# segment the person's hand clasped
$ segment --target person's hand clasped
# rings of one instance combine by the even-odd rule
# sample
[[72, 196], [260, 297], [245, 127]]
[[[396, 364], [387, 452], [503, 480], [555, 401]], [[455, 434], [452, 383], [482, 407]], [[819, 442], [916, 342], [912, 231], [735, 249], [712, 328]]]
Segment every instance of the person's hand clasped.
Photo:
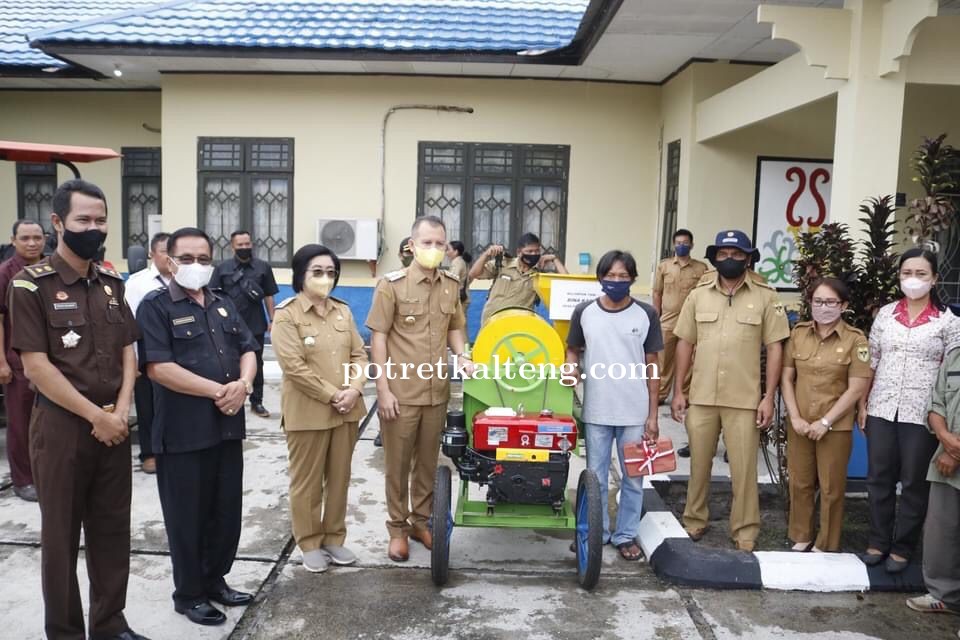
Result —
[[218, 409], [226, 415], [236, 415], [242, 407], [246, 398], [246, 386], [242, 381], [238, 380], [229, 383], [223, 386], [215, 402]]
[[349, 413], [355, 406], [361, 395], [359, 391], [353, 388], [339, 390], [331, 400], [331, 404], [338, 413], [343, 414]]

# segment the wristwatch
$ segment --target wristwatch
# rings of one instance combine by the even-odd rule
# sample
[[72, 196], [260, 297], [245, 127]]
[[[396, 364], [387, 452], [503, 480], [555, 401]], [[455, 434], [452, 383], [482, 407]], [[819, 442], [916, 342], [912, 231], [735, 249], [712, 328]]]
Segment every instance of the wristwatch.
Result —
[[245, 387], [246, 395], [252, 395], [254, 389], [253, 388], [253, 384], [250, 382], [246, 380], [240, 380], [244, 383]]
[[823, 427], [825, 427], [828, 431], [832, 431], [832, 425], [830, 421], [829, 421], [825, 418], [821, 418], [820, 423]]

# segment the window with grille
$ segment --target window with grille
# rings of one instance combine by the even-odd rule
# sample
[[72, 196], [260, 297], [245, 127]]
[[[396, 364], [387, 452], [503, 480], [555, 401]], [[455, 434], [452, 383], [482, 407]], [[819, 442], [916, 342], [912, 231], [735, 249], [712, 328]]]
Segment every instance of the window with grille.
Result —
[[421, 142], [419, 146], [418, 216], [433, 215], [443, 219], [447, 227], [447, 240], [459, 240], [476, 256], [492, 243], [502, 244], [513, 252], [522, 233], [532, 232], [540, 238], [545, 253], [554, 253], [564, 260], [570, 146], [557, 145], [480, 144], [448, 142]]
[[664, 217], [661, 242], [661, 259], [672, 256], [673, 251], [673, 235], [677, 227], [678, 194], [679, 190], [680, 161], [681, 141], [677, 140], [669, 143], [667, 149], [665, 194], [664, 201]]
[[209, 234], [214, 244], [214, 259], [219, 261], [230, 257], [230, 236], [233, 231], [243, 229], [251, 231], [255, 256], [275, 266], [289, 267], [292, 256], [293, 201], [294, 141], [289, 138], [270, 139], [238, 138], [200, 138], [198, 144], [198, 198], [199, 226]]
[[52, 204], [53, 196], [57, 188], [57, 169], [55, 163], [17, 163], [17, 190], [18, 218], [38, 221], [41, 225], [45, 232], [53, 232], [50, 215], [53, 210]]
[[161, 150], [157, 147], [125, 147], [120, 150], [123, 156], [122, 169], [123, 213], [123, 256], [127, 257], [128, 249], [133, 246], [143, 246], [149, 250], [149, 215], [161, 215]]

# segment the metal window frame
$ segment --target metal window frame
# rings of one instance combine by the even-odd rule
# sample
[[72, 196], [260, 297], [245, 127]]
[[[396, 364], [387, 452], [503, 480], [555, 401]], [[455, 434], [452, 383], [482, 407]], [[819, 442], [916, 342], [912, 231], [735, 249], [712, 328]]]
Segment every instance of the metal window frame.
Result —
[[[53, 186], [54, 193], [58, 187], [57, 178], [57, 165], [54, 163], [32, 163], [16, 162], [16, 174], [17, 220], [24, 219], [25, 215], [24, 186], [26, 182], [42, 180], [44, 178], [49, 178]], [[42, 220], [39, 221], [45, 232], [50, 225], [49, 220], [45, 226]]]
[[[664, 190], [664, 223], [662, 229], [660, 259], [671, 257], [673, 250], [673, 236], [677, 227], [677, 221], [682, 148], [681, 139], [677, 139], [667, 144], [666, 151], [666, 176]], [[674, 191], [676, 197], [670, 198], [671, 187]], [[675, 163], [676, 170], [672, 171]], [[674, 152], [676, 157], [673, 163]]]
[[[462, 240], [467, 247], [472, 247], [477, 243], [473, 236], [474, 208], [474, 185], [479, 184], [509, 184], [511, 188], [509, 250], [514, 249], [522, 233], [522, 197], [524, 187], [530, 185], [558, 186], [560, 190], [559, 246], [555, 248], [557, 255], [565, 262], [571, 146], [567, 145], [553, 145], [513, 143], [460, 142], [431, 140], [418, 142], [417, 217], [424, 215], [424, 190], [426, 184], [441, 182], [460, 182], [463, 190], [463, 205], [461, 213]], [[429, 171], [426, 164], [426, 153], [429, 147], [458, 147], [464, 149], [464, 164], [461, 172], [439, 172]], [[528, 153], [547, 149], [560, 152], [564, 167], [559, 176], [541, 176], [523, 170]], [[508, 173], [484, 173], [474, 171], [477, 151], [489, 149], [512, 150], [512, 170]]]
[[[129, 186], [133, 184], [156, 184], [158, 195], [158, 210], [162, 216], [162, 147], [121, 147], [121, 153], [124, 158], [121, 170], [122, 208], [122, 255], [126, 260], [130, 248], [129, 233], [129, 219], [130, 211], [128, 195]], [[139, 153], [157, 153], [157, 169], [156, 176], [128, 170], [126, 158]], [[149, 252], [150, 237], [147, 241], [147, 248]]]
[[[287, 248], [285, 259], [267, 261], [272, 267], [289, 268], [293, 256], [294, 202], [295, 139], [287, 137], [199, 137], [197, 141], [197, 220], [198, 228], [205, 229], [204, 188], [204, 178], [222, 179], [227, 178], [240, 179], [240, 213], [239, 228], [253, 230], [253, 203], [252, 182], [257, 179], [286, 179], [288, 183], [288, 199], [289, 199], [286, 234]], [[239, 169], [205, 168], [202, 163], [203, 145], [212, 143], [241, 144], [241, 165]], [[289, 144], [289, 168], [252, 168], [252, 148], [253, 144]], [[257, 238], [253, 243], [257, 247]]]

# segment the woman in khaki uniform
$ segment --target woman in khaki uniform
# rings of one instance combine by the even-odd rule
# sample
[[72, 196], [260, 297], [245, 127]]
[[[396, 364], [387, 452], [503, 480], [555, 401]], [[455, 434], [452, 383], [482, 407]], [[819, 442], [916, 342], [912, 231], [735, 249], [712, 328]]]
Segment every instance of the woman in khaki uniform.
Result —
[[450, 261], [449, 271], [459, 279], [461, 292], [460, 297], [464, 315], [466, 319], [468, 307], [470, 303], [469, 278], [469, 263], [473, 261], [471, 254], [465, 252], [465, 245], [460, 241], [453, 241], [449, 243], [446, 253], [447, 257]]
[[312, 244], [303, 247], [294, 254], [292, 286], [297, 295], [277, 306], [271, 337], [274, 350], [283, 372], [282, 397], [282, 421], [287, 440], [289, 456], [290, 498], [293, 533], [303, 555], [303, 565], [310, 572], [324, 572], [330, 562], [340, 565], [355, 563], [356, 556], [343, 546], [346, 535], [345, 515], [352, 454], [357, 437], [359, 420], [366, 414], [362, 394], [368, 359], [348, 305], [329, 295], [339, 279], [341, 265], [336, 255], [322, 245]]
[[[848, 305], [849, 291], [844, 283], [834, 278], [823, 278], [813, 285], [810, 303], [813, 320], [799, 323], [794, 328], [785, 348], [782, 378], [782, 392], [790, 417], [787, 452], [790, 494], [789, 535], [796, 551], [839, 551], [842, 528], [847, 466], [852, 446], [852, 433], [858, 400], [867, 390], [872, 375], [868, 341], [861, 331], [846, 324], [840, 317]], [[820, 487], [820, 529], [815, 541], [815, 492]]]

